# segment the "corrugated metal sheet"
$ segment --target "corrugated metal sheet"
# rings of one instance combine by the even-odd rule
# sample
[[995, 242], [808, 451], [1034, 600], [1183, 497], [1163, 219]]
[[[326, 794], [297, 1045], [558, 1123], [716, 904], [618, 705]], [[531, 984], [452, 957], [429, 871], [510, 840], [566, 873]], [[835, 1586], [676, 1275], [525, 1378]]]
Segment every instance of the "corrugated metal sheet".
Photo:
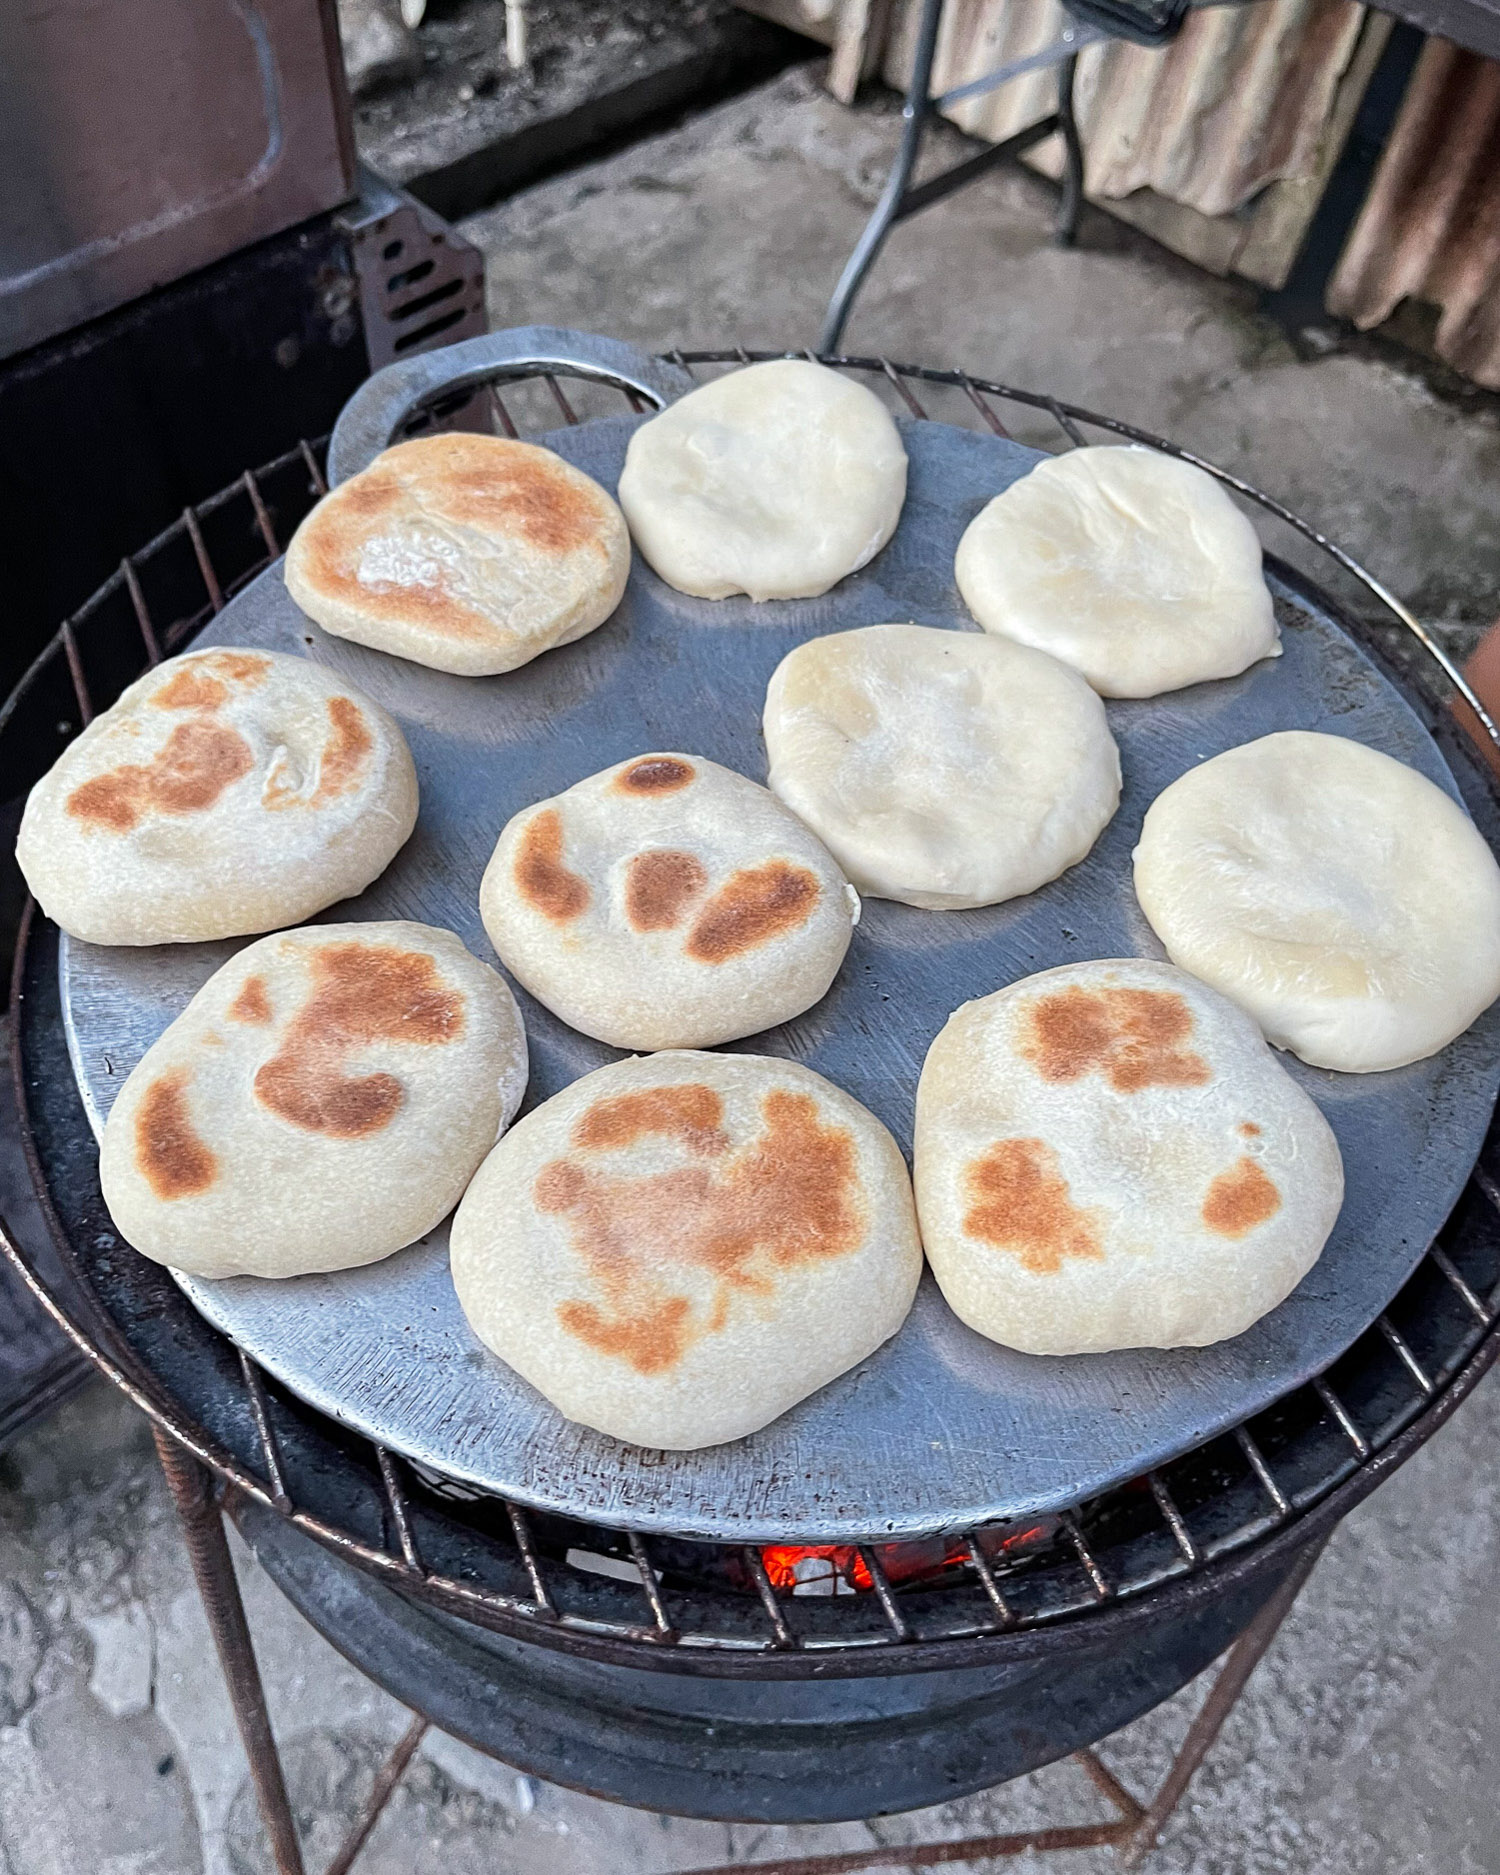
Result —
[[[1390, 24], [1353, 0], [1266, 0], [1266, 4], [1195, 11], [1174, 43], [1156, 51], [1119, 43], [1087, 49], [1080, 60], [1076, 97], [1086, 153], [1086, 192], [1201, 264], [1276, 285], [1282, 284], [1342, 144]], [[950, 88], [1054, 41], [1064, 24], [1058, 0], [947, 0], [942, 17], [934, 83]], [[998, 141], [1046, 114], [1055, 105], [1055, 75], [1041, 72], [953, 108], [953, 119], [972, 134]], [[910, 69], [918, 0], [899, 0], [883, 69], [888, 82], [903, 87]], [[1034, 154], [1036, 166], [1055, 176], [1062, 161], [1054, 140]]]
[[1482, 385], [1500, 390], [1500, 64], [1434, 39], [1424, 48], [1368, 197], [1329, 288], [1328, 308], [1367, 329], [1390, 317], [1404, 299], [1423, 301], [1440, 309], [1434, 343], [1439, 356]]
[[[1193, 11], [1176, 40], [1159, 50], [1118, 43], [1088, 49], [1080, 58], [1076, 103], [1087, 154], [1087, 190], [1096, 197], [1118, 199], [1147, 187], [1210, 216], [1234, 213], [1272, 183], [1311, 177], [1338, 87], [1354, 55], [1366, 9], [1356, 0], [1269, 0], [1269, 4]], [[936, 86], [950, 88], [1053, 41], [1065, 22], [1058, 0], [949, 0], [944, 9], [936, 65]], [[1053, 108], [1055, 77], [1039, 73], [954, 108], [953, 120], [973, 134], [998, 142]], [[908, 67], [916, 0], [907, 0], [889, 50], [886, 75], [899, 86]]]

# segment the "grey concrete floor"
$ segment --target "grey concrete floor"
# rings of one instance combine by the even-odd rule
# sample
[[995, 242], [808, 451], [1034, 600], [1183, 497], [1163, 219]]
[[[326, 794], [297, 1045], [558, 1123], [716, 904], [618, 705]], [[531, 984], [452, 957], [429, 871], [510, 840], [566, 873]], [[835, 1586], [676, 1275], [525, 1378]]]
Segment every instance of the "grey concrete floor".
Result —
[[[1025, 175], [1001, 174], [898, 231], [850, 331], [850, 347], [969, 368], [1061, 394], [1155, 427], [1248, 474], [1359, 552], [1460, 647], [1500, 608], [1500, 432], [1493, 400], [1443, 398], [1413, 369], [1361, 350], [1302, 360], [1238, 288], [1205, 278], [1095, 215], [1076, 253], [1048, 244], [1052, 191]], [[1423, 1453], [1345, 1523], [1180, 1810], [1150, 1866], [1199, 1875], [1496, 1875], [1500, 1870], [1500, 1631], [1495, 1618], [1500, 1565], [1500, 1384], [1489, 1382]], [[0, 1875], [259, 1875], [269, 1868], [218, 1671], [148, 1439], [134, 1412], [97, 1385], [0, 1456]], [[468, 224], [489, 254], [494, 323], [570, 322], [652, 345], [805, 344], [877, 187], [895, 130], [887, 112], [841, 112], [796, 73], [668, 136], [539, 187]], [[1099, 1801], [1074, 1768], [1057, 1766], [998, 1792], [909, 1817], [821, 1830], [731, 1829], [646, 1817], [537, 1783], [430, 1737], [357, 1866], [370, 1875], [655, 1875], [721, 1860], [950, 1837], [1100, 1815]], [[314, 1871], [325, 1861], [406, 1717], [313, 1634], [240, 1551], [248, 1603]], [[1107, 1743], [1107, 1762], [1142, 1794], [1158, 1781], [1205, 1688], [1201, 1682]], [[994, 1864], [1027, 1875], [1111, 1868], [1103, 1851]]]

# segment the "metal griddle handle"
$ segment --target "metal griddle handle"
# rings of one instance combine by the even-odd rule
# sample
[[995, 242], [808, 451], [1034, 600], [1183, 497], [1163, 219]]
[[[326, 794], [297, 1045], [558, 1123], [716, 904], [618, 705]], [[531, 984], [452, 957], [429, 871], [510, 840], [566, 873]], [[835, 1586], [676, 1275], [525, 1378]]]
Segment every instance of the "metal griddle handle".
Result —
[[328, 453], [327, 481], [333, 487], [369, 466], [420, 406], [440, 396], [502, 380], [556, 373], [602, 381], [630, 389], [658, 410], [694, 388], [694, 381], [686, 370], [609, 337], [561, 328], [534, 326], [504, 330], [406, 359], [375, 373], [346, 404], [334, 429]]

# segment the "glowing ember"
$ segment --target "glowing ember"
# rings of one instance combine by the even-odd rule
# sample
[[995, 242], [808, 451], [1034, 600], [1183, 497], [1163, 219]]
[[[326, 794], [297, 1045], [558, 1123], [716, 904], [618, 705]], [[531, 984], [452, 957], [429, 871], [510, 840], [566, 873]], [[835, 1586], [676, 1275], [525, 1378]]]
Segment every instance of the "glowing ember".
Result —
[[[841, 1578], [855, 1590], [869, 1590], [873, 1585], [868, 1567], [853, 1546], [809, 1546], [772, 1545], [762, 1548], [762, 1559], [772, 1586], [781, 1591], [794, 1591], [798, 1586], [832, 1576]], [[824, 1568], [808, 1568], [809, 1563], [824, 1562]]]
[[[874, 1587], [870, 1571], [858, 1548], [852, 1545], [801, 1546], [797, 1545], [766, 1545], [760, 1552], [772, 1588], [796, 1595], [867, 1592]], [[897, 1584], [930, 1579], [949, 1569], [970, 1564], [972, 1556], [967, 1539], [932, 1539], [876, 1546], [873, 1551], [890, 1583]], [[978, 1533], [979, 1547], [986, 1560], [1011, 1559], [1018, 1553], [1048, 1540], [1055, 1531], [1055, 1519], [1018, 1531], [985, 1530]]]

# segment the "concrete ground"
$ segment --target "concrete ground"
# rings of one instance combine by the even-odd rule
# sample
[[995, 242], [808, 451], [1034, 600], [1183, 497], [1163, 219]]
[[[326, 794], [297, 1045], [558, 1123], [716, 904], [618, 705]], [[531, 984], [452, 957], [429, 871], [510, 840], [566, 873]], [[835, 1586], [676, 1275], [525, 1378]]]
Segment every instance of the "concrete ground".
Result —
[[[1001, 174], [899, 230], [853, 323], [849, 347], [974, 368], [1138, 419], [1231, 464], [1325, 525], [1463, 647], [1500, 606], [1500, 438], [1494, 400], [1439, 396], [1423, 377], [1360, 348], [1305, 359], [1257, 315], [1247, 293], [1197, 274], [1097, 215], [1087, 219], [1081, 250], [1063, 254], [1047, 243], [1052, 191], [1025, 175]], [[1499, 1685], [1500, 1384], [1491, 1382], [1413, 1462], [1345, 1524], [1168, 1830], [1152, 1869], [1209, 1875], [1498, 1875]], [[97, 1385], [0, 1456], [0, 1875], [261, 1875], [269, 1866], [198, 1602], [142, 1424]], [[672, 134], [541, 186], [468, 224], [489, 252], [494, 324], [569, 322], [659, 345], [805, 344], [877, 187], [895, 129], [887, 112], [843, 113], [795, 73]], [[964, 1835], [1099, 1815], [1098, 1800], [1075, 1769], [1058, 1766], [996, 1793], [908, 1818], [819, 1830], [731, 1829], [645, 1817], [521, 1778], [449, 1741], [430, 1737], [357, 1866], [369, 1875], [658, 1875], [715, 1861]], [[314, 1872], [325, 1863], [405, 1717], [319, 1640], [242, 1555], [244, 1586]], [[1200, 1683], [1107, 1743], [1107, 1762], [1140, 1793], [1154, 1787], [1203, 1692]], [[1104, 1875], [1107, 1853], [1008, 1861], [1019, 1875]]]

